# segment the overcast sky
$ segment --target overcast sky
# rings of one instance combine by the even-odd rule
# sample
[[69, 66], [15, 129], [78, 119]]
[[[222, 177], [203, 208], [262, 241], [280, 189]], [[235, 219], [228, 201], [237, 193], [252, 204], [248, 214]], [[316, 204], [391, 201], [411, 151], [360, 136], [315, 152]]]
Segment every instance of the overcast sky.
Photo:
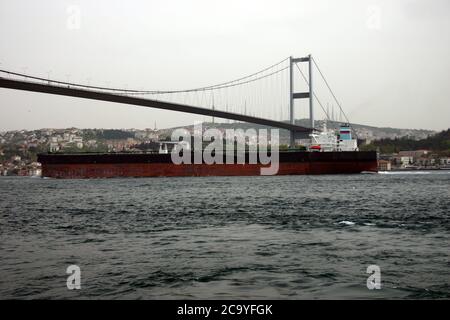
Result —
[[[368, 125], [441, 130], [450, 127], [450, 0], [396, 0], [284, 1], [200, 0], [122, 1], [0, 0], [0, 68], [42, 76], [94, 85], [152, 89], [182, 89], [219, 83], [257, 71], [290, 55], [301, 56], [311, 53], [319, 62], [351, 121]], [[202, 117], [167, 111], [65, 97], [0, 89], [0, 130], [74, 127], [87, 128], [140, 128], [153, 127], [156, 120], [158, 128], [191, 124]]]

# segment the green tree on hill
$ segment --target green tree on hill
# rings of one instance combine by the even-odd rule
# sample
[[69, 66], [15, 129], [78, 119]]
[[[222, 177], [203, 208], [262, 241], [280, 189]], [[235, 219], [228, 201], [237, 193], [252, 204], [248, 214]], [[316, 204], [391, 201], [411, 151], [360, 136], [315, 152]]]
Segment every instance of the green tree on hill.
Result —
[[376, 140], [366, 145], [361, 146], [360, 150], [378, 150], [382, 153], [396, 153], [400, 151], [411, 150], [417, 150], [421, 149], [430, 150], [445, 155], [450, 155], [450, 129], [447, 129], [436, 134], [420, 140], [414, 140], [406, 137], [393, 139], [384, 139]]

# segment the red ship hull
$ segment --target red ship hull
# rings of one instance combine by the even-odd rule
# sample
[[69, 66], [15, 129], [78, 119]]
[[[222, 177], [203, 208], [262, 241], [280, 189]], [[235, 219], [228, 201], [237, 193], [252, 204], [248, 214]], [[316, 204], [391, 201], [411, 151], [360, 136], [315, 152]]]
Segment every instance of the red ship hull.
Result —
[[[42, 176], [54, 178], [102, 178], [125, 177], [161, 177], [204, 176], [254, 176], [261, 175], [261, 168], [268, 165], [254, 164], [184, 164], [176, 165], [170, 161], [170, 155], [145, 154], [141, 155], [126, 154], [94, 155], [39, 155], [38, 161], [42, 163]], [[279, 168], [277, 175], [333, 174], [345, 174], [360, 173], [364, 171], [377, 172], [377, 162], [376, 153], [368, 152], [345, 152], [339, 153], [335, 152], [325, 153], [287, 152], [280, 154]]]

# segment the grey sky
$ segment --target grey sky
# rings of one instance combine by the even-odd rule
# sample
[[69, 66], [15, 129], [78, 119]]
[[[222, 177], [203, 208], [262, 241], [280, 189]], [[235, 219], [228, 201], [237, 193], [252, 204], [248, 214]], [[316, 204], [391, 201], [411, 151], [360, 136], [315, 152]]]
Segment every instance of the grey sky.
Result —
[[[349, 1], [284, 1], [201, 0], [193, 1], [48, 1], [0, 0], [0, 68], [47, 77], [70, 81], [120, 87], [154, 89], [180, 89], [209, 85], [236, 78], [257, 71], [290, 55], [301, 56], [311, 53], [319, 62], [351, 121], [368, 125], [410, 128], [444, 129], [450, 127], [450, 18], [450, 0]], [[160, 127], [191, 124], [202, 117], [166, 111], [0, 89], [0, 130], [58, 127], [137, 128], [153, 127], [155, 120]], [[80, 11], [79, 29], [72, 19], [77, 7]]]

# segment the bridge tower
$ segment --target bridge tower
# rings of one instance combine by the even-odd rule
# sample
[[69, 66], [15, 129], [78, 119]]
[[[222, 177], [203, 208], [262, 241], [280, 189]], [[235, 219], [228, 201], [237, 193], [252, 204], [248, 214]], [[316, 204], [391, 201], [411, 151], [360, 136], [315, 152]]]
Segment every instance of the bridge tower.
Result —
[[[310, 54], [308, 56], [300, 58], [293, 58], [292, 55], [289, 59], [289, 73], [290, 77], [289, 94], [290, 120], [290, 124], [295, 124], [294, 107], [294, 103], [296, 99], [309, 99], [309, 108], [310, 124], [310, 128], [314, 129], [314, 120], [313, 97], [313, 93], [312, 70], [312, 58]], [[293, 72], [294, 64], [295, 64], [301, 62], [308, 62], [309, 91], [307, 92], [294, 93], [294, 81]], [[295, 140], [298, 136], [298, 138], [304, 137], [304, 133], [300, 134], [294, 131], [290, 131], [290, 146], [293, 147], [295, 146]]]

